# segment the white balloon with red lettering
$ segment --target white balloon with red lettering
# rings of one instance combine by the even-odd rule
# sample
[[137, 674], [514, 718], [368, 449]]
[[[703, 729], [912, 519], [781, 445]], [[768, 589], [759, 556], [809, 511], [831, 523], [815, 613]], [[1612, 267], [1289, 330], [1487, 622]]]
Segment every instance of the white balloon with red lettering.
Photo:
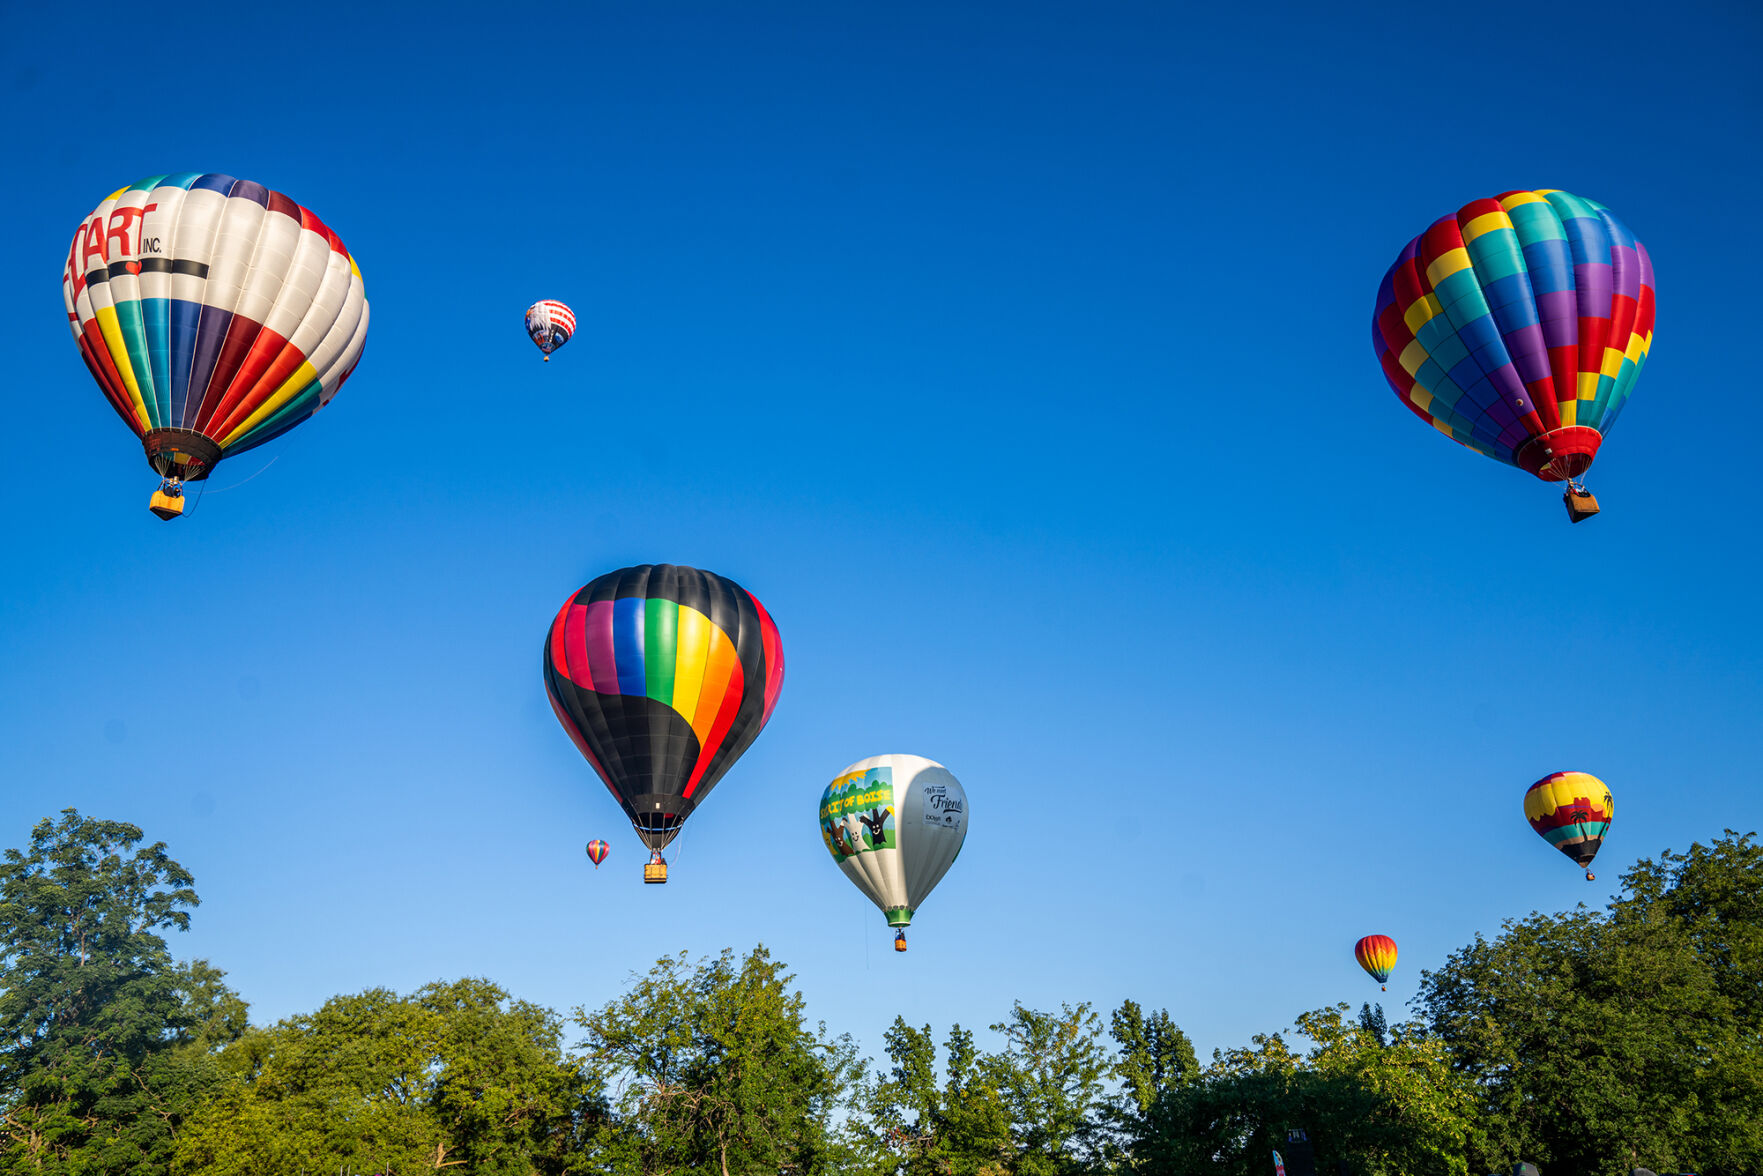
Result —
[[62, 276], [66, 319], [88, 369], [118, 415], [140, 440], [149, 463], [163, 480], [151, 509], [167, 520], [182, 512], [182, 483], [207, 478], [219, 461], [278, 437], [325, 407], [353, 371], [363, 352], [369, 317], [360, 270], [336, 233], [308, 209], [264, 185], [221, 174], [184, 173], [148, 177], [110, 194], [77, 228]]

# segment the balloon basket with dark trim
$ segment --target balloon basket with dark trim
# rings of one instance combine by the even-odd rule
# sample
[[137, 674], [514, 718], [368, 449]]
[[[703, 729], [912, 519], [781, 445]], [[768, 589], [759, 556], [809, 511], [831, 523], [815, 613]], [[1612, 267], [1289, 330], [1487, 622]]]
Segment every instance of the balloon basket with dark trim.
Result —
[[151, 512], [162, 520], [168, 521], [180, 516], [183, 512], [185, 504], [181, 491], [174, 493], [162, 488], [151, 495], [149, 506]]
[[1572, 523], [1578, 523], [1601, 512], [1596, 497], [1586, 491], [1569, 488], [1564, 492], [1563, 500]]
[[645, 864], [643, 868], [643, 879], [646, 884], [665, 884], [668, 879], [668, 868], [665, 861], [656, 860]]
[[894, 949], [897, 952], [906, 952], [908, 947], [904, 931], [900, 931], [895, 934]]

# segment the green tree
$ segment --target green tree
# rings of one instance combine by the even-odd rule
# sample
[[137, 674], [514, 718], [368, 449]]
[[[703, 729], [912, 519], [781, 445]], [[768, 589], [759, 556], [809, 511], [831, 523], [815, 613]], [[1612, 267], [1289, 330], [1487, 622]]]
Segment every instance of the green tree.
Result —
[[852, 1157], [851, 1144], [839, 1129], [839, 1110], [864, 1071], [849, 1037], [828, 1038], [824, 1026], [808, 1027], [801, 994], [787, 989], [791, 978], [761, 945], [737, 964], [732, 950], [690, 966], [685, 955], [662, 959], [622, 997], [597, 1010], [576, 1009], [590, 1072], [611, 1091], [618, 1121], [601, 1134], [610, 1166], [621, 1173], [775, 1173], [785, 1169], [808, 1176], [844, 1165]]
[[1208, 1171], [1235, 1176], [1265, 1173], [1271, 1149], [1282, 1147], [1289, 1129], [1304, 1128], [1314, 1145], [1319, 1171], [1334, 1171], [1343, 1162], [1358, 1176], [1400, 1176], [1411, 1171], [1462, 1175], [1474, 1126], [1475, 1099], [1470, 1084], [1454, 1071], [1444, 1043], [1413, 1026], [1399, 1027], [1381, 1041], [1376, 1027], [1347, 1018], [1347, 1004], [1300, 1015], [1296, 1029], [1313, 1044], [1308, 1054], [1295, 1053], [1281, 1034], [1254, 1036], [1249, 1047], [1215, 1052], [1213, 1063], [1194, 1081], [1169, 1088], [1149, 1111], [1150, 1130], [1134, 1158], [1149, 1171]]
[[1002, 1099], [1011, 1122], [1016, 1152], [1008, 1166], [1013, 1176], [1072, 1176], [1102, 1162], [1105, 1127], [1103, 1116], [1107, 1082], [1114, 1066], [1102, 1041], [1102, 1025], [1087, 1003], [1063, 1007], [1058, 1014], [1033, 1010], [1016, 1003], [1008, 1019], [990, 1028], [1004, 1037], [1005, 1049], [984, 1059], [981, 1068]]
[[1010, 1119], [998, 1090], [992, 1085], [970, 1032], [955, 1024], [947, 1037], [945, 1075], [939, 1083], [931, 1028], [913, 1029], [898, 1017], [883, 1037], [890, 1068], [878, 1073], [862, 1100], [862, 1128], [879, 1158], [877, 1169], [914, 1176], [977, 1176], [1004, 1171], [1003, 1163], [1015, 1154]]
[[1150, 1171], [1148, 1166], [1134, 1164], [1132, 1159], [1149, 1145], [1153, 1132], [1151, 1110], [1166, 1093], [1197, 1078], [1200, 1068], [1191, 1041], [1163, 1009], [1147, 1016], [1136, 1002], [1127, 999], [1111, 1016], [1110, 1034], [1119, 1047], [1112, 1074], [1119, 1087], [1105, 1114], [1114, 1137], [1107, 1146], [1110, 1168]]
[[222, 983], [223, 973], [202, 961], [175, 965], [160, 931], [188, 929], [190, 910], [199, 904], [190, 873], [169, 857], [162, 842], [136, 850], [144, 835], [135, 825], [86, 818], [70, 807], [57, 822], [44, 819], [33, 830], [28, 852], [9, 848], [0, 867], [0, 1133], [0, 1153], [10, 1171], [90, 1176], [114, 1173], [148, 1176], [164, 1171], [184, 1118], [219, 1079], [212, 1054], [244, 1030], [246, 1005]]
[[1434, 972], [1423, 973], [1419, 1001], [1433, 1030], [1448, 1044], [1458, 1069], [1475, 1083], [1481, 1104], [1485, 1141], [1471, 1154], [1477, 1169], [1524, 1159], [1593, 1176], [1618, 1176], [1635, 1166], [1712, 1173], [1747, 1172], [1763, 1166], [1763, 937], [1763, 852], [1750, 838], [1730, 834], [1713, 845], [1640, 863], [1623, 878], [1623, 892], [1604, 913], [1580, 910], [1508, 922], [1492, 941], [1479, 937]]
[[333, 998], [316, 1012], [244, 1034], [220, 1058], [231, 1080], [185, 1125], [173, 1170], [193, 1176], [258, 1176], [264, 1172], [335, 1171], [340, 1164], [364, 1171], [455, 1171], [480, 1176], [526, 1176], [579, 1170], [600, 1115], [591, 1085], [564, 1053], [562, 1019], [549, 1010], [517, 1000], [486, 980], [468, 979], [428, 985], [405, 998], [383, 989]]

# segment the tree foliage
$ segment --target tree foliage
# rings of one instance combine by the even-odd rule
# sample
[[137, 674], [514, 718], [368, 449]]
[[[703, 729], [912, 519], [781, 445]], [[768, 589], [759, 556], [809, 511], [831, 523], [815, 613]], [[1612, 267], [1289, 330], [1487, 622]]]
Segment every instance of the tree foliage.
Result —
[[1375, 1018], [1348, 1019], [1346, 1004], [1300, 1015], [1296, 1032], [1312, 1044], [1308, 1053], [1295, 1052], [1282, 1034], [1256, 1035], [1248, 1047], [1215, 1052], [1213, 1062], [1194, 1081], [1171, 1088], [1150, 1111], [1151, 1130], [1138, 1150], [1139, 1163], [1154, 1171], [1265, 1174], [1271, 1150], [1282, 1147], [1290, 1129], [1303, 1129], [1314, 1143], [1319, 1171], [1336, 1171], [1341, 1164], [1362, 1176], [1395, 1176], [1408, 1172], [1465, 1173], [1466, 1144], [1473, 1131], [1473, 1098], [1467, 1082], [1453, 1071], [1443, 1044], [1413, 1026], [1403, 1026], [1380, 1037]]
[[970, 1032], [955, 1024], [946, 1037], [944, 1075], [938, 1078], [935, 1047], [930, 1026], [915, 1030], [898, 1017], [884, 1036], [884, 1050], [892, 1067], [879, 1073], [863, 1095], [861, 1129], [871, 1146], [872, 1163], [877, 1170], [909, 1176], [977, 1176], [1002, 1172], [1014, 1153], [1010, 1116], [995, 1082], [995, 1066], [982, 1059]]
[[427, 986], [404, 998], [382, 988], [331, 999], [318, 1012], [247, 1033], [224, 1052], [221, 1061], [229, 1080], [188, 1124], [177, 1149], [174, 1171], [192, 1176], [252, 1176], [262, 1172], [335, 1171], [340, 1164], [364, 1171], [453, 1171], [482, 1176], [519, 1176], [570, 1171], [582, 1158], [598, 1112], [591, 1085], [564, 1054], [561, 1019], [551, 1011], [514, 999], [487, 980], [467, 979]]
[[1470, 1157], [1477, 1168], [1504, 1166], [1520, 1159], [1594, 1176], [1619, 1176], [1636, 1166], [1717, 1174], [1763, 1169], [1763, 882], [1763, 847], [1730, 833], [1710, 846], [1641, 862], [1623, 877], [1623, 892], [1605, 914], [1584, 909], [1511, 921], [1492, 941], [1480, 937], [1422, 978], [1419, 1002], [1432, 1031], [1446, 1044], [1459, 1071], [1476, 1083], [1485, 1133]]
[[838, 1129], [839, 1111], [863, 1070], [849, 1037], [829, 1038], [823, 1026], [808, 1027], [802, 995], [787, 988], [791, 979], [762, 946], [737, 962], [731, 950], [691, 966], [684, 955], [662, 959], [622, 997], [597, 1010], [576, 1009], [589, 1072], [610, 1091], [615, 1117], [598, 1136], [613, 1170], [632, 1173], [775, 1173], [785, 1169], [809, 1176], [843, 1163], [849, 1146]]
[[1150, 1164], [1137, 1162], [1136, 1157], [1148, 1155], [1157, 1131], [1152, 1118], [1154, 1108], [1179, 1087], [1195, 1081], [1201, 1070], [1191, 1041], [1163, 1009], [1147, 1016], [1136, 1002], [1128, 999], [1111, 1016], [1110, 1034], [1120, 1049], [1113, 1070], [1118, 1089], [1106, 1113], [1113, 1138], [1107, 1143], [1110, 1166], [1118, 1169], [1152, 1171]]
[[802, 996], [763, 947], [699, 960], [665, 957], [605, 1006], [574, 1010], [583, 1037], [571, 1050], [563, 1018], [478, 978], [430, 984], [404, 997], [381, 988], [331, 999], [313, 1013], [250, 1029], [245, 1004], [206, 961], [173, 962], [162, 933], [187, 927], [197, 900], [191, 876], [135, 827], [66, 811], [0, 866], [0, 1170], [49, 1176], [244, 1176], [267, 1172], [449, 1172], [488, 1176], [1185, 1176], [1262, 1176], [1291, 1129], [1306, 1130], [1322, 1173], [1464, 1176], [1533, 1161], [1546, 1171], [1619, 1176], [1633, 1167], [1732, 1176], [1763, 1170], [1763, 847], [1736, 833], [1634, 866], [1610, 907], [1515, 919], [1422, 975], [1415, 1020], [1392, 1025], [1379, 1005], [1325, 1007], [1201, 1063], [1172, 1016], [1126, 1001], [1104, 1022], [1086, 1003], [1043, 1012], [1017, 1003], [983, 1036], [953, 1024], [942, 1039], [897, 1017], [882, 1039], [885, 1065], [870, 1075], [850, 1040], [808, 1023]]
[[90, 819], [69, 808], [58, 821], [43, 820], [33, 829], [29, 850], [9, 849], [0, 868], [0, 1150], [10, 1170], [85, 1176], [163, 1173], [182, 1120], [216, 1082], [211, 1054], [244, 1029], [246, 1005], [222, 983], [223, 973], [202, 961], [176, 965], [160, 931], [188, 929], [190, 910], [199, 903], [190, 874], [169, 856], [163, 842], [136, 849], [144, 833], [131, 824]]

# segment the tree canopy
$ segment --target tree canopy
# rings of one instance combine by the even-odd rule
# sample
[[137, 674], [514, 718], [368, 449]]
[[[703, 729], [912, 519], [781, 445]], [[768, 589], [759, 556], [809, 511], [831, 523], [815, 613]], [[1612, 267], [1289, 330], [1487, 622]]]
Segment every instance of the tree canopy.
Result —
[[478, 978], [434, 982], [405, 995], [379, 988], [331, 998], [316, 1011], [255, 1028], [218, 967], [173, 959], [163, 933], [186, 928], [198, 903], [191, 875], [133, 826], [64, 812], [0, 862], [0, 1170], [56, 1176], [253, 1176], [265, 1172], [469, 1173], [473, 1176], [1154, 1176], [1267, 1176], [1272, 1151], [1302, 1130], [1320, 1173], [1470, 1176], [1527, 1161], [1554, 1175], [1625, 1176], [1633, 1168], [1737, 1176], [1763, 1171], [1763, 847], [1736, 833], [1635, 864], [1609, 908], [1524, 916], [1464, 946], [1422, 976], [1412, 1018], [1392, 1021], [1381, 1006], [1326, 1006], [1202, 1061], [1170, 1012], [1126, 1000], [1105, 1019], [1084, 1002], [1041, 1011], [1016, 1002], [985, 1031], [892, 1022], [873, 1072], [851, 1039], [812, 1021], [786, 967], [761, 947], [700, 958], [665, 956], [614, 999], [561, 1016]]
[[69, 808], [58, 821], [44, 820], [33, 829], [28, 850], [8, 849], [0, 866], [0, 1150], [10, 1170], [85, 1176], [112, 1173], [151, 1176], [165, 1171], [180, 1123], [216, 1082], [212, 1054], [244, 1030], [247, 1007], [222, 982], [223, 973], [203, 961], [175, 964], [160, 931], [188, 929], [191, 910], [199, 903], [190, 873], [169, 857], [164, 842], [138, 848], [145, 836], [134, 824], [90, 819]]

